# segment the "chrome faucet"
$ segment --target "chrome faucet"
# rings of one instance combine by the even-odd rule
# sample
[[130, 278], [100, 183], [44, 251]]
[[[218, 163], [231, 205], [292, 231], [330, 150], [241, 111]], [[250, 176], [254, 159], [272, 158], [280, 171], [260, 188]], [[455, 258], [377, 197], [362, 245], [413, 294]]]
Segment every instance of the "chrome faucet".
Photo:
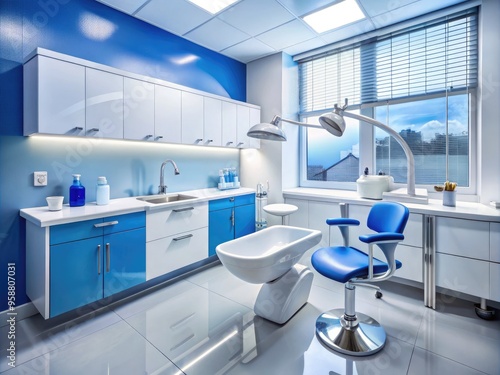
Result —
[[165, 166], [167, 163], [171, 163], [174, 168], [174, 173], [175, 175], [179, 175], [180, 173], [178, 168], [175, 162], [174, 161], [169, 159], [169, 160], [164, 161], [161, 166], [160, 173], [160, 184], [158, 188], [158, 194], [166, 194], [166, 191], [167, 187], [164, 182], [164, 170]]

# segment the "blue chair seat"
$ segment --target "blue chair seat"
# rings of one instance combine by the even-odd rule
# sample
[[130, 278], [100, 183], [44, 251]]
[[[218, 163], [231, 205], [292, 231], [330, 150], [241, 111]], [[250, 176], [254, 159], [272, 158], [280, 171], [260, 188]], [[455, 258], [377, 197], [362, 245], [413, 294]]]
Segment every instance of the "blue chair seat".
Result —
[[[313, 266], [319, 273], [328, 278], [344, 283], [356, 277], [365, 277], [368, 273], [368, 255], [357, 249], [352, 247], [339, 246], [335, 247], [321, 248], [314, 253], [311, 260]], [[373, 258], [373, 274], [385, 273], [388, 269], [388, 264], [376, 258]], [[401, 261], [396, 260], [396, 268], [399, 269], [402, 265]]]

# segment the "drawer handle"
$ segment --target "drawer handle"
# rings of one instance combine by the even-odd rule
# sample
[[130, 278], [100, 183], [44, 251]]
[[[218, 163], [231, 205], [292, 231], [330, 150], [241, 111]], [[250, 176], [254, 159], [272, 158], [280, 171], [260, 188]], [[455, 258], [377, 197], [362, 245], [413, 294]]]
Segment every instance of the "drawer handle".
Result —
[[230, 202], [234, 202], [234, 197], [232, 197], [230, 198], [229, 199]]
[[98, 268], [98, 275], [102, 274], [101, 273], [101, 256], [100, 252], [101, 250], [101, 246], [100, 243], [97, 247], [97, 252]]
[[172, 211], [177, 213], [180, 212], [189, 211], [194, 209], [194, 207], [189, 207], [185, 208], [179, 209], [175, 209]]
[[94, 225], [95, 228], [99, 228], [109, 226], [117, 225], [118, 223], [118, 221], [109, 221], [111, 222], [107, 222], [95, 224]]
[[193, 234], [189, 234], [187, 235], [182, 236], [174, 238], [173, 237], [173, 241], [178, 241], [186, 239], [193, 237]]
[[178, 348], [189, 341], [196, 336], [192, 333], [189, 336], [182, 340], [178, 343], [170, 348], [170, 351], [172, 351]]
[[110, 273], [110, 245], [108, 242], [106, 245], [106, 272]]
[[170, 326], [170, 329], [173, 330], [177, 329], [178, 327], [195, 316], [195, 313], [192, 313], [187, 316], [181, 319]]

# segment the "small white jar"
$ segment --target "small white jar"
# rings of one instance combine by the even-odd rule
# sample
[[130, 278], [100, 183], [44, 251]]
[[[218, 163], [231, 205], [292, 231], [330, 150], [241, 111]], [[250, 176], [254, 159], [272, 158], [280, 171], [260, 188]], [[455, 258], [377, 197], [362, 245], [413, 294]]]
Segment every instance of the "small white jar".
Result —
[[96, 190], [96, 204], [99, 205], [105, 205], [109, 204], [110, 194], [110, 188], [107, 182], [106, 177], [100, 176], [102, 177], [98, 177], [97, 185]]

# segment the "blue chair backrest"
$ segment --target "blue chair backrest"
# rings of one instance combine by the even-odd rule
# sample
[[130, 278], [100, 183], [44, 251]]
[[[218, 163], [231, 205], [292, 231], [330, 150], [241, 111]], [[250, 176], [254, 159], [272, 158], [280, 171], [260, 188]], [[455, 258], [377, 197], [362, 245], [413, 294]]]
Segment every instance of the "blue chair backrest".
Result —
[[367, 226], [371, 229], [377, 232], [392, 232], [403, 233], [405, 227], [409, 216], [409, 211], [407, 207], [397, 202], [380, 202], [373, 205], [367, 219]]

